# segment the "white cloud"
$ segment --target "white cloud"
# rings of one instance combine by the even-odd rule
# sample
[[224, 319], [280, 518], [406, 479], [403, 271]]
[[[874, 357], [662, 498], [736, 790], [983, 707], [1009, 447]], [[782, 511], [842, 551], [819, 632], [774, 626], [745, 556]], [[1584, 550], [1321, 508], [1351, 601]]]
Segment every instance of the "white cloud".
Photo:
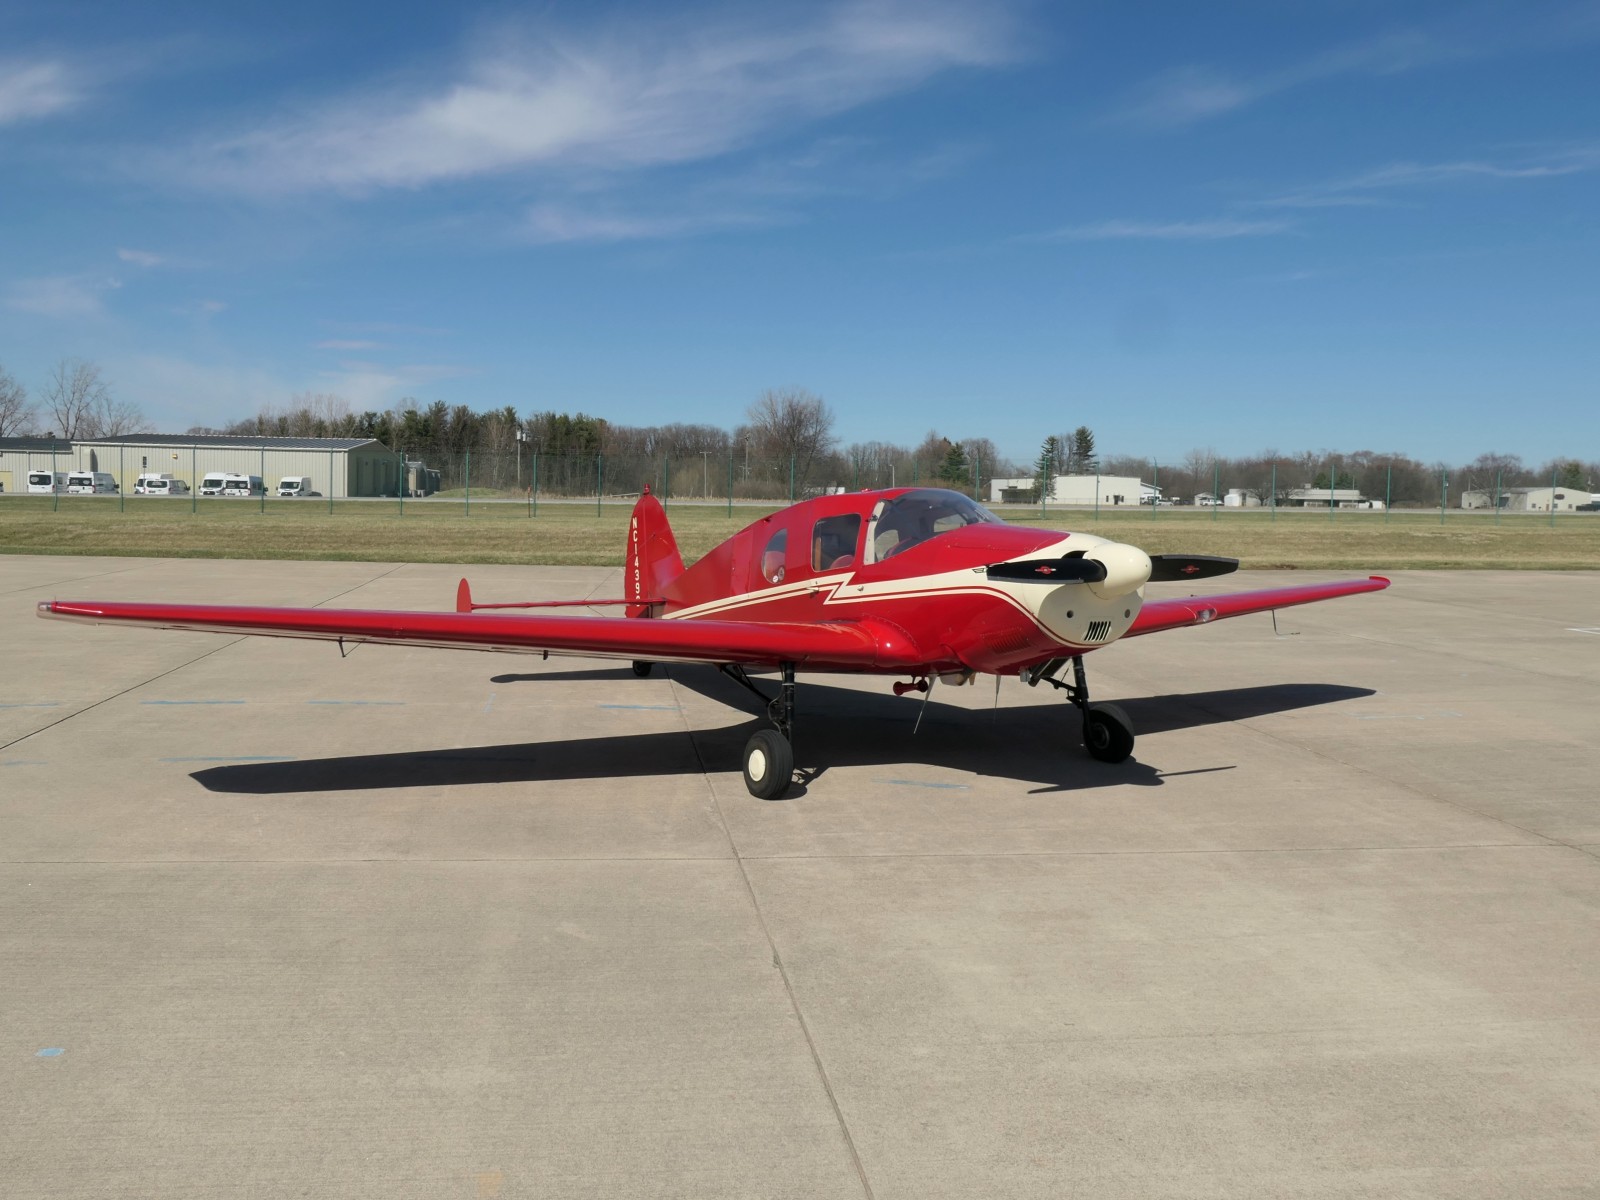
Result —
[[634, 215], [615, 213], [606, 214], [551, 205], [541, 205], [529, 210], [526, 231], [531, 240], [542, 243], [578, 242], [614, 242], [675, 237], [706, 233], [721, 229], [764, 227], [777, 223], [782, 219], [774, 215], [732, 212], [706, 212], [683, 215]]
[[331, 100], [304, 116], [286, 117], [191, 148], [175, 169], [191, 181], [218, 187], [282, 192], [408, 188], [528, 168], [559, 167], [612, 170], [702, 160], [742, 147], [771, 130], [822, 118], [915, 87], [945, 69], [995, 66], [1013, 55], [1011, 25], [1004, 10], [951, 3], [903, 4], [855, 0], [774, 24], [728, 23], [690, 28], [683, 23], [638, 24], [585, 40], [527, 36], [503, 27], [465, 56], [452, 78], [431, 87], [358, 91]]
[[14, 60], [0, 60], [0, 125], [44, 118], [73, 107], [83, 98], [83, 91], [70, 77], [66, 66], [58, 61], [27, 62]]
[[162, 255], [147, 251], [127, 248], [122, 248], [117, 251], [118, 258], [124, 262], [143, 267], [153, 267], [161, 264], [165, 261]]
[[315, 343], [315, 349], [349, 352], [354, 351], [368, 351], [382, 348], [382, 344], [374, 341], [366, 340], [342, 339], [328, 339]]
[[1466, 10], [1430, 28], [1391, 31], [1340, 46], [1274, 70], [1247, 77], [1233, 77], [1209, 66], [1190, 65], [1163, 72], [1137, 86], [1109, 117], [1112, 122], [1153, 129], [1181, 127], [1226, 114], [1291, 89], [1342, 76], [1394, 76], [1437, 65], [1568, 43], [1583, 36], [1570, 23], [1532, 20], [1520, 14], [1511, 19]]
[[1304, 208], [1378, 205], [1386, 202], [1382, 193], [1398, 190], [1441, 186], [1478, 181], [1513, 181], [1549, 179], [1600, 170], [1600, 143], [1569, 147], [1518, 161], [1460, 160], [1433, 163], [1401, 162], [1301, 188], [1285, 194], [1253, 202], [1250, 207]]
[[1038, 240], [1064, 240], [1087, 241], [1116, 240], [1222, 240], [1242, 237], [1267, 236], [1288, 232], [1292, 227], [1286, 220], [1247, 220], [1221, 219], [1157, 222], [1114, 219], [1095, 223], [1065, 227], [1039, 236]]
[[57, 318], [79, 318], [99, 315], [104, 310], [103, 299], [105, 294], [120, 287], [120, 281], [114, 278], [89, 275], [59, 275], [18, 280], [7, 288], [4, 299], [5, 306], [16, 311]]

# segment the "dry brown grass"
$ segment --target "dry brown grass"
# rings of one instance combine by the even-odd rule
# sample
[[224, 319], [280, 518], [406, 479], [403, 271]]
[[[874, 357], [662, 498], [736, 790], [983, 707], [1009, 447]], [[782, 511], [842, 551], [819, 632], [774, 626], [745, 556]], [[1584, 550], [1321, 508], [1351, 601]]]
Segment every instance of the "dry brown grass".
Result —
[[[621, 565], [629, 503], [603, 505], [542, 502], [532, 517], [526, 504], [474, 502], [469, 513], [459, 500], [334, 502], [266, 501], [230, 500], [175, 501], [166, 499], [62, 497], [54, 508], [50, 497], [0, 496], [0, 553], [588, 565]], [[1153, 552], [1183, 551], [1238, 556], [1247, 568], [1337, 569], [1364, 572], [1425, 568], [1600, 569], [1600, 514], [1511, 515], [1458, 512], [1390, 512], [1279, 512], [1124, 510], [1099, 513], [1079, 510], [1050, 513], [1048, 528], [1083, 530], [1131, 542]], [[743, 525], [773, 511], [773, 507], [736, 506], [731, 519], [722, 505], [671, 504], [667, 511], [687, 561], [698, 557]], [[1037, 511], [1005, 511], [1013, 523], [1041, 525]]]

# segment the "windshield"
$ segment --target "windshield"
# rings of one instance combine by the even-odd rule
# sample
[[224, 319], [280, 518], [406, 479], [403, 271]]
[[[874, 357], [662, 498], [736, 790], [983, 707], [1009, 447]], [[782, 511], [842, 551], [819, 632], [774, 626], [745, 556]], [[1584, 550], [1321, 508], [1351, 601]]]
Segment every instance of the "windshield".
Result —
[[871, 541], [874, 559], [880, 561], [900, 553], [938, 534], [969, 525], [984, 523], [1001, 524], [1000, 519], [968, 497], [956, 492], [939, 489], [917, 489], [905, 493], [883, 505], [874, 523]]

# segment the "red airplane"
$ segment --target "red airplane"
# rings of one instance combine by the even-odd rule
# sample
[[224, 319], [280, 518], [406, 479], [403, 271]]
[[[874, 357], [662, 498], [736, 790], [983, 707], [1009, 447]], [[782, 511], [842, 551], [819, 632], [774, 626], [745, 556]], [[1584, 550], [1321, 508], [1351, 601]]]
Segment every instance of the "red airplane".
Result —
[[[1132, 724], [1120, 707], [1090, 700], [1082, 657], [1119, 639], [1388, 587], [1383, 576], [1211, 596], [1144, 600], [1145, 583], [1199, 579], [1235, 571], [1238, 560], [1201, 555], [1153, 554], [1099, 536], [1009, 525], [960, 492], [929, 488], [895, 488], [812, 498], [758, 520], [685, 569], [664, 509], [646, 490], [630, 520], [622, 599], [476, 604], [463, 578], [453, 613], [54, 601], [39, 604], [40, 617], [240, 634], [629, 659], [641, 678], [659, 661], [712, 664], [766, 701], [773, 728], [757, 731], [744, 747], [744, 779], [751, 794], [768, 800], [782, 795], [793, 781], [796, 671], [900, 675], [895, 692], [927, 692], [934, 679], [958, 685], [982, 672], [1060, 688], [1081, 713], [1088, 754], [1111, 764], [1129, 758], [1135, 742]], [[502, 610], [623, 605], [625, 617], [508, 614]], [[781, 682], [776, 696], [764, 693], [747, 676], [750, 669], [777, 669]], [[1070, 663], [1071, 682], [1058, 677]]]

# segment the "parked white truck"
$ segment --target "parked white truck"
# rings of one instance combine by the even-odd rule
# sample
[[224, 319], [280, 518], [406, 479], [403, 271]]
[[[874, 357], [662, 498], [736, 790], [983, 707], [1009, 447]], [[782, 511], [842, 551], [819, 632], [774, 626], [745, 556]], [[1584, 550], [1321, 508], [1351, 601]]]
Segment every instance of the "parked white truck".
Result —
[[281, 498], [306, 497], [318, 497], [322, 494], [313, 489], [311, 476], [286, 476], [281, 478], [277, 490], [277, 496]]
[[228, 472], [209, 472], [202, 478], [199, 490], [201, 496], [222, 496], [239, 497], [265, 495], [265, 486], [261, 477]]

